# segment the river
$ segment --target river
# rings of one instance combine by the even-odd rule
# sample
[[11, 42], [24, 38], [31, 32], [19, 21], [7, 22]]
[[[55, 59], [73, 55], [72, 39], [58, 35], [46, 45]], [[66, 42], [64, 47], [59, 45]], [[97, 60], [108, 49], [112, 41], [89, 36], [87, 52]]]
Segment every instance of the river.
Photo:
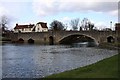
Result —
[[78, 47], [67, 45], [44, 45], [26, 44], [4, 44], [2, 47], [2, 77], [5, 78], [40, 78], [53, 74], [62, 72], [68, 70], [74, 69], [80, 67], [82, 67], [91, 64], [103, 59], [114, 55], [118, 53], [116, 50], [99, 49], [95, 47], [88, 47], [82, 46], [84, 47]]

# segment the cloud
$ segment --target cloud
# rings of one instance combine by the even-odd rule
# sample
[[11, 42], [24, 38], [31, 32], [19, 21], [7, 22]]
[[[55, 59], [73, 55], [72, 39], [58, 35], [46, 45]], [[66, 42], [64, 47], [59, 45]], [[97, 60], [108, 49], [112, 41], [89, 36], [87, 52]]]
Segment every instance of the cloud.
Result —
[[114, 16], [118, 16], [118, 10], [114, 10], [114, 11], [109, 12], [109, 14]]
[[105, 27], [106, 23], [102, 22], [96, 22], [95, 27], [97, 27], [99, 29], [104, 29], [106, 26]]
[[0, 2], [32, 2], [32, 0], [0, 0]]
[[71, 18], [66, 16], [67, 17], [63, 17], [59, 20], [62, 22], [68, 22], [72, 19]]
[[87, 1], [79, 0], [73, 0], [75, 1], [71, 0], [40, 0], [42, 1], [38, 0], [33, 0], [33, 4], [31, 5], [33, 5], [33, 9], [36, 14], [41, 16], [45, 16], [54, 15], [65, 12], [88, 12], [92, 11], [96, 12], [109, 13], [113, 15], [113, 14], [117, 12], [113, 12], [116, 11], [118, 8], [118, 0], [114, 0], [114, 2], [111, 0], [106, 1], [106, 2], [103, 0], [92, 0], [85, 2]]
[[8, 14], [8, 12], [4, 7], [0, 5], [0, 16]]

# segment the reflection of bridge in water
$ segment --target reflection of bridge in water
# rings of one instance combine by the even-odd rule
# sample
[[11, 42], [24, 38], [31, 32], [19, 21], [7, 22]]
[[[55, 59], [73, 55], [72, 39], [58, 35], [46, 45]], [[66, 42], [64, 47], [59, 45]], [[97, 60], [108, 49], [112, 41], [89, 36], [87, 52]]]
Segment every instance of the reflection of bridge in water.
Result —
[[40, 32], [24, 33], [17, 33], [11, 34], [10, 38], [12, 39], [10, 40], [17, 42], [15, 41], [24, 42], [35, 43], [50, 44], [62, 44], [66, 43], [67, 44], [81, 42], [93, 42], [93, 41], [97, 43], [108, 42], [116, 42], [117, 40], [116, 32], [114, 31], [49, 31], [47, 32]]

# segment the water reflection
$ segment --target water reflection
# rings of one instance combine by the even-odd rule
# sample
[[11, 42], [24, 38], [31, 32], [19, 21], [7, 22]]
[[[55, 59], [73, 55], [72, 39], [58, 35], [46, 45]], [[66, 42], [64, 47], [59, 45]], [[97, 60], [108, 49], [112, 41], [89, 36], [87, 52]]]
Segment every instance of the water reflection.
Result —
[[74, 47], [67, 45], [52, 45], [54, 46], [48, 45], [34, 45], [24, 44], [20, 45], [16, 44], [6, 44], [4, 45], [3, 46], [2, 56], [3, 68], [3, 78], [38, 78], [46, 76], [52, 74], [62, 72], [66, 70], [75, 69], [73, 68], [81, 67], [86, 65], [91, 64], [107, 57], [109, 57], [118, 53], [116, 52], [118, 51], [110, 50], [97, 49], [93, 47]]
[[72, 46], [75, 47], [96, 47], [98, 45], [94, 42], [80, 42], [78, 43], [73, 43]]

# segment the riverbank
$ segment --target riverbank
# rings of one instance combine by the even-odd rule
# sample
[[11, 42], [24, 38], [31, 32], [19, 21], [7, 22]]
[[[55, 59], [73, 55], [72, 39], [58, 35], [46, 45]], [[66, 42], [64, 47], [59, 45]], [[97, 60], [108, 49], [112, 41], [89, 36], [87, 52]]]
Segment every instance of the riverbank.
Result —
[[47, 78], [118, 78], [118, 55], [114, 55], [116, 56], [113, 56], [109, 58], [105, 59], [91, 65], [90, 65], [83, 67], [68, 71], [67, 71], [60, 73], [51, 75], [46, 77]]
[[120, 50], [120, 43], [102, 43], [98, 45], [98, 48], [106, 49], [115, 50]]
[[[91, 65], [81, 68], [76, 69], [69, 71], [64, 72], [59, 74], [54, 74], [50, 76], [46, 77], [47, 78], [114, 78], [118, 77], [118, 72], [117, 74], [118, 68], [118, 55], [111, 57], [103, 60], [99, 62], [92, 65]], [[120, 43], [103, 43], [99, 45], [98, 48], [106, 49], [115, 50], [120, 50]], [[99, 70], [97, 70], [98, 68], [99, 66]], [[108, 67], [109, 65], [111, 67]], [[106, 65], [107, 67], [105, 67]], [[106, 71], [107, 69], [107, 73]]]

